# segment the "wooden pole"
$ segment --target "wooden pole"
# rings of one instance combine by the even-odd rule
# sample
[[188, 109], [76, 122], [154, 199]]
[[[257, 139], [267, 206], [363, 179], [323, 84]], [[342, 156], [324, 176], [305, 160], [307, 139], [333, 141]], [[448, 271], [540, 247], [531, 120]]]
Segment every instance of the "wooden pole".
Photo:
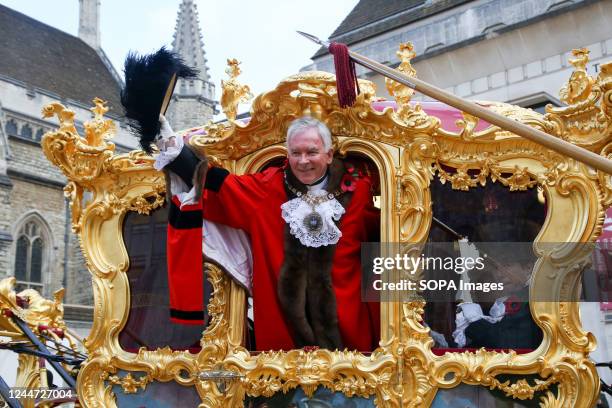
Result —
[[495, 112], [480, 106], [473, 102], [463, 99], [414, 77], [409, 77], [401, 72], [349, 50], [350, 57], [356, 62], [376, 72], [437, 100], [482, 119], [503, 129], [516, 134], [564, 155], [582, 162], [596, 169], [612, 175], [612, 161], [604, 157], [585, 149], [514, 120], [503, 116]]

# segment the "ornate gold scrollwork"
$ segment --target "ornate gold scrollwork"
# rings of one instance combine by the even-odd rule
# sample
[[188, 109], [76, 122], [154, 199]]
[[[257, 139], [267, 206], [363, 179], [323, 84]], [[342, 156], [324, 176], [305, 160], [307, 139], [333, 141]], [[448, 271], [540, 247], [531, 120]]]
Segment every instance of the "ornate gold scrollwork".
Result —
[[[73, 351], [78, 351], [77, 340], [67, 327], [63, 318], [64, 310], [62, 302], [64, 293], [63, 287], [53, 294], [53, 300], [46, 299], [33, 289], [25, 289], [16, 294], [15, 289], [16, 280], [14, 276], [0, 280], [0, 336], [12, 338], [7, 343], [16, 342], [26, 344], [30, 344], [29, 340], [17, 325], [11, 321], [6, 313], [11, 313], [26, 323], [35, 335], [46, 335], [45, 343], [53, 342], [55, 348], [68, 342], [68, 347]], [[18, 365], [15, 387], [30, 388], [45, 388], [49, 386], [47, 379], [47, 370], [36, 355], [28, 354], [19, 354]], [[34, 398], [26, 398], [19, 400], [25, 408], [34, 408], [36, 402]]]
[[[246, 293], [213, 266], [206, 266], [215, 291], [209, 309], [212, 320], [201, 340], [202, 351], [196, 355], [167, 348], [129, 353], [121, 349], [117, 339], [129, 309], [129, 287], [125, 274], [128, 262], [121, 234], [121, 220], [127, 211], [147, 212], [162, 205], [164, 186], [160, 174], [151, 169], [153, 159], [138, 152], [113, 157], [113, 145], [106, 140], [110, 129], [103, 126], [98, 115], [87, 138], [78, 137], [69, 112], [58, 104], [47, 109], [60, 117], [60, 129], [43, 137], [45, 153], [70, 179], [65, 191], [72, 201], [74, 230], [80, 233], [83, 249], [92, 275], [95, 299], [94, 325], [86, 344], [91, 356], [79, 374], [79, 394], [85, 406], [115, 406], [108, 382], [126, 385], [130, 391], [151, 381], [175, 381], [186, 386], [195, 386], [205, 407], [239, 406], [246, 395], [264, 396], [301, 386], [309, 396], [319, 385], [348, 395], [375, 396], [377, 407], [428, 407], [439, 388], [451, 388], [461, 383], [496, 388], [515, 398], [532, 398], [536, 391], [547, 391], [541, 405], [587, 407], [593, 404], [599, 389], [598, 375], [588, 356], [596, 340], [582, 329], [576, 304], [563, 301], [578, 285], [582, 268], [572, 267], [578, 248], [546, 248], [544, 242], [590, 243], [600, 234], [604, 209], [612, 203], [612, 190], [609, 176], [597, 173], [582, 165], [494, 126], [477, 131], [477, 118], [464, 114], [455, 133], [441, 128], [440, 120], [409, 104], [411, 92], [395, 84], [388, 85], [399, 107], [378, 112], [370, 105], [375, 99], [374, 84], [360, 80], [362, 92], [353, 108], [338, 107], [334, 75], [321, 72], [305, 72], [284, 79], [275, 89], [254, 98], [249, 124], [235, 124], [236, 94], [223, 105], [230, 122], [206, 125], [192, 130], [190, 144], [237, 174], [253, 171], [284, 152], [282, 144], [289, 121], [305, 114], [316, 116], [330, 127], [336, 148], [342, 153], [353, 152], [368, 156], [378, 168], [381, 179], [382, 241], [423, 243], [428, 234], [432, 215], [429, 182], [436, 175], [456, 189], [466, 190], [493, 180], [515, 191], [541, 186], [546, 197], [549, 214], [533, 248], [540, 259], [533, 273], [532, 291], [555, 291], [555, 302], [531, 302], [532, 317], [542, 330], [544, 339], [539, 348], [527, 354], [487, 351], [434, 354], [428, 328], [422, 323], [424, 301], [381, 303], [381, 345], [370, 355], [349, 351], [311, 350], [272, 351], [252, 355], [241, 346]], [[612, 105], [611, 64], [604, 64], [597, 80], [581, 74], [572, 75], [566, 91], [569, 107], [547, 109], [546, 115], [503, 103], [480, 102], [490, 109], [602, 154], [612, 156], [610, 133]], [[410, 73], [413, 50], [406, 44], [400, 49], [401, 69]], [[540, 376], [534, 383], [519, 379], [512, 383], [498, 379], [502, 373]], [[221, 371], [233, 378], [222, 387], [201, 373]], [[576, 72], [583, 72], [586, 52], [577, 52]], [[132, 377], [114, 377], [119, 369]], [[557, 383], [556, 394], [548, 388]]]
[[251, 94], [249, 86], [240, 84], [237, 79], [241, 72], [239, 65], [241, 64], [236, 58], [226, 60], [228, 66], [225, 71], [228, 75], [229, 79], [221, 82], [222, 90], [222, 94], [220, 102], [223, 111], [229, 121], [233, 123], [236, 119], [237, 114], [237, 110], [239, 103], [246, 103], [254, 96]]
[[[399, 49], [396, 53], [397, 57], [401, 60], [397, 70], [411, 77], [416, 77], [417, 73], [410, 61], [416, 56], [412, 42], [407, 42], [400, 44]], [[388, 78], [385, 78], [386, 87], [390, 95], [394, 97], [398, 106], [407, 109], [411, 98], [414, 93], [414, 90], [406, 86]]]
[[[415, 129], [434, 126], [439, 124], [433, 117], [427, 115], [422, 109], [420, 104], [410, 105], [410, 101], [415, 90], [388, 78], [385, 78], [386, 87], [390, 95], [394, 97], [397, 106], [396, 113], [397, 117], [405, 123], [407, 127]], [[411, 42], [401, 43], [396, 54], [401, 61], [397, 69], [406, 75], [416, 77], [417, 73], [410, 61], [417, 55]]]
[[[64, 289], [62, 288], [56, 291], [53, 296], [53, 300], [46, 299], [33, 289], [26, 289], [18, 293], [15, 292], [16, 279], [13, 276], [0, 281], [0, 311], [9, 310], [16, 315], [22, 320], [27, 323], [34, 332], [38, 333], [40, 327], [44, 327], [44, 330], [56, 329], [66, 331], [67, 327], [63, 319], [63, 315], [64, 311], [62, 302], [64, 294]], [[21, 332], [7, 317], [0, 313], [0, 328], [7, 329], [21, 337]], [[19, 302], [24, 302], [28, 307], [21, 307]]]
[[149, 375], [145, 375], [138, 378], [133, 377], [131, 373], [129, 373], [123, 377], [120, 377], [116, 375], [111, 375], [107, 372], [104, 372], [101, 378], [113, 385], [120, 385], [124, 393], [128, 394], [132, 394], [138, 392], [139, 387], [144, 390], [146, 387], [146, 385], [152, 381], [151, 377]]
[[554, 123], [559, 128], [558, 132], [561, 137], [577, 145], [599, 153], [608, 141], [612, 130], [610, 125], [612, 114], [610, 110], [610, 101], [612, 77], [609, 70], [610, 63], [603, 64], [599, 76], [595, 78], [589, 76], [586, 70], [586, 65], [589, 60], [589, 49], [583, 48], [571, 51], [575, 58], [568, 60], [575, 68], [567, 83], [561, 89], [559, 93], [561, 100], [569, 105], [562, 107], [554, 107], [550, 104], [546, 108], [546, 119]]
[[586, 100], [591, 93], [594, 80], [587, 75], [586, 66], [589, 60], [589, 55], [590, 51], [586, 48], [582, 48], [578, 49], [574, 49], [572, 52], [575, 58], [568, 60], [575, 68], [567, 84], [561, 88], [560, 93], [561, 100], [569, 105]]

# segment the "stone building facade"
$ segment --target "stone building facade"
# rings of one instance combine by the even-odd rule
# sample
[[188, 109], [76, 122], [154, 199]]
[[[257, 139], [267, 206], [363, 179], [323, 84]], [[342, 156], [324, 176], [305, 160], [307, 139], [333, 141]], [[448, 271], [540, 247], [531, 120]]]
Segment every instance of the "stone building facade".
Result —
[[[100, 97], [108, 102], [110, 110], [107, 116], [115, 121], [118, 132], [114, 139], [118, 153], [137, 148], [137, 142], [125, 124], [119, 99], [122, 79], [100, 47], [100, 0], [79, 0], [80, 11], [78, 37], [60, 31], [0, 4], [0, 35], [8, 46], [0, 48], [0, 278], [16, 275], [20, 288], [31, 287], [39, 290], [47, 297], [60, 287], [65, 287], [65, 314], [72, 326], [86, 329], [90, 326], [92, 298], [91, 281], [76, 235], [71, 232], [69, 207], [62, 193], [66, 180], [62, 173], [45, 158], [39, 141], [46, 132], [57, 128], [56, 119], [42, 119], [41, 110], [46, 104], [58, 101], [75, 111], [77, 129], [82, 133], [83, 123], [91, 118], [90, 108], [94, 97]], [[174, 129], [182, 129], [202, 124], [212, 118], [216, 107], [214, 88], [209, 75], [198, 21], [197, 8], [193, 1], [183, 0], [179, 9], [173, 48], [187, 63], [200, 71], [200, 79], [178, 82], [169, 114]]]
[[[612, 53], [612, 34], [609, 29], [609, 22], [612, 17], [612, 2], [588, 0], [479, 0], [475, 1], [455, 0], [428, 0], [394, 1], [365, 0], [359, 2], [330, 37], [332, 41], [347, 43], [352, 50], [393, 67], [399, 64], [396, 52], [400, 43], [411, 41], [417, 55], [412, 61], [419, 78], [459, 96], [470, 99], [502, 101], [542, 110], [545, 103], [559, 104], [557, 95], [560, 87], [571, 73], [572, 67], [568, 62], [572, 48], [587, 47], [590, 51], [589, 69], [593, 75], [602, 61], [610, 60]], [[312, 58], [313, 63], [303, 69], [333, 71], [333, 61], [327, 52], [321, 48]], [[382, 77], [358, 65], [358, 75], [375, 82], [380, 96], [388, 96]], [[415, 94], [414, 100], [428, 99], [422, 95]]]
[[77, 128], [82, 132], [83, 122], [91, 118], [90, 108], [94, 97], [99, 97], [107, 101], [110, 108], [108, 116], [115, 121], [118, 131], [114, 141], [119, 152], [131, 150], [136, 144], [123, 122], [119, 96], [121, 79], [99, 46], [99, 0], [81, 0], [81, 24], [95, 24], [78, 32], [87, 32], [86, 40], [68, 34], [0, 5], [0, 34], [5, 45], [0, 50], [0, 278], [16, 276], [19, 288], [33, 287], [47, 297], [61, 287], [65, 287], [65, 317], [74, 328], [86, 332], [90, 326], [92, 298], [91, 281], [81, 254], [77, 237], [71, 232], [69, 207], [63, 193], [66, 180], [62, 173], [46, 159], [40, 146], [41, 138], [46, 132], [58, 128], [55, 119], [42, 119], [41, 112], [46, 104], [59, 101], [75, 111]]

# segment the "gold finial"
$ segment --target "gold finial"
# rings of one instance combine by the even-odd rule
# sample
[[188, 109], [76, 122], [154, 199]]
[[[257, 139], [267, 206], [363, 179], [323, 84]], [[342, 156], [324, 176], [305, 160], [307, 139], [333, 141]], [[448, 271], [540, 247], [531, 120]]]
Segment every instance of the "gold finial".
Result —
[[[411, 98], [414, 93], [414, 90], [406, 86], [388, 78], [385, 78], [386, 87], [390, 95], [394, 97], [397, 103], [398, 111], [408, 107]], [[412, 66], [410, 61], [416, 56], [412, 42], [400, 43], [399, 49], [396, 54], [400, 60], [400, 63], [397, 69], [407, 75], [414, 77], [416, 76], [416, 71]]]
[[66, 132], [71, 133], [76, 135], [77, 133], [74, 123], [75, 112], [72, 110], [67, 108], [59, 102], [54, 102], [44, 106], [42, 110], [42, 118], [49, 118], [55, 115], [60, 123], [60, 132]]
[[227, 60], [228, 66], [225, 71], [228, 75], [229, 79], [221, 82], [222, 90], [222, 94], [220, 102], [223, 111], [230, 122], [235, 121], [237, 114], [237, 110], [239, 103], [245, 103], [253, 98], [249, 86], [240, 84], [237, 79], [241, 72], [239, 65], [241, 64], [237, 59], [233, 58]]
[[586, 65], [589, 60], [589, 55], [590, 51], [586, 48], [581, 48], [577, 49], [573, 49], [572, 54], [577, 58], [569, 59], [569, 63], [573, 65], [575, 68], [577, 70], [586, 72]]
[[103, 116], [109, 109], [106, 105], [106, 101], [96, 97], [93, 101], [94, 105], [96, 105], [89, 110], [94, 114], [93, 120], [84, 123], [85, 133], [85, 138], [89, 146], [97, 147], [103, 146], [105, 139], [109, 139], [113, 137], [115, 133], [115, 125], [113, 121], [109, 119], [105, 120]]
[[[398, 82], [385, 78], [386, 87], [390, 95], [394, 97], [397, 107], [396, 111], [397, 115], [402, 121], [414, 125], [418, 123], [425, 123], [427, 120], [427, 116], [422, 110], [419, 104], [411, 107], [410, 102], [411, 98], [414, 93], [414, 90]], [[416, 56], [412, 42], [400, 43], [399, 50], [395, 53], [400, 60], [400, 63], [397, 69], [408, 76], [416, 77], [416, 71], [410, 61]]]
[[399, 49], [396, 53], [401, 62], [398, 68], [398, 70], [410, 76], [416, 76], [416, 70], [411, 66], [411, 61], [416, 55], [412, 42], [400, 43]]
[[559, 93], [562, 101], [570, 105], [577, 103], [586, 99], [590, 95], [594, 79], [587, 74], [586, 67], [589, 60], [589, 51], [587, 48], [573, 49], [571, 54], [576, 58], [569, 59], [569, 63], [573, 65], [575, 68], [567, 84], [563, 86]]
[[234, 58], [230, 59], [227, 59], [227, 63], [228, 67], [224, 70], [232, 80], [233, 79], [239, 76], [242, 72], [239, 66], [241, 62]]
[[90, 111], [94, 113], [94, 120], [97, 121], [103, 120], [103, 116], [108, 112], [109, 108], [105, 106], [107, 102], [97, 97], [93, 99], [94, 107], [90, 108]]

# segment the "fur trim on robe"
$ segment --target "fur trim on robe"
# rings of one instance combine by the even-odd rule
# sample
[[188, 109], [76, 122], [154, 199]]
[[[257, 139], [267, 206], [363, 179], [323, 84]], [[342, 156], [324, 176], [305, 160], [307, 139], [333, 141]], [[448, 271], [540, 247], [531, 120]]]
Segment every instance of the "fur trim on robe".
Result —
[[[331, 245], [319, 247], [307, 247], [301, 244], [298, 239], [291, 235], [289, 225], [285, 224], [285, 237], [284, 260], [279, 276], [277, 290], [279, 299], [285, 319], [292, 331], [296, 347], [317, 346], [331, 350], [343, 348], [338, 322], [336, 306], [336, 300], [331, 277], [333, 259], [336, 245]], [[329, 177], [326, 189], [329, 193], [338, 190], [345, 171], [344, 165], [340, 160], [334, 159], [329, 169]], [[287, 167], [287, 180], [296, 190], [306, 193], [308, 187], [299, 182]], [[346, 192], [337, 198], [341, 205], [347, 209], [352, 193]], [[288, 201], [296, 197], [286, 186]]]

